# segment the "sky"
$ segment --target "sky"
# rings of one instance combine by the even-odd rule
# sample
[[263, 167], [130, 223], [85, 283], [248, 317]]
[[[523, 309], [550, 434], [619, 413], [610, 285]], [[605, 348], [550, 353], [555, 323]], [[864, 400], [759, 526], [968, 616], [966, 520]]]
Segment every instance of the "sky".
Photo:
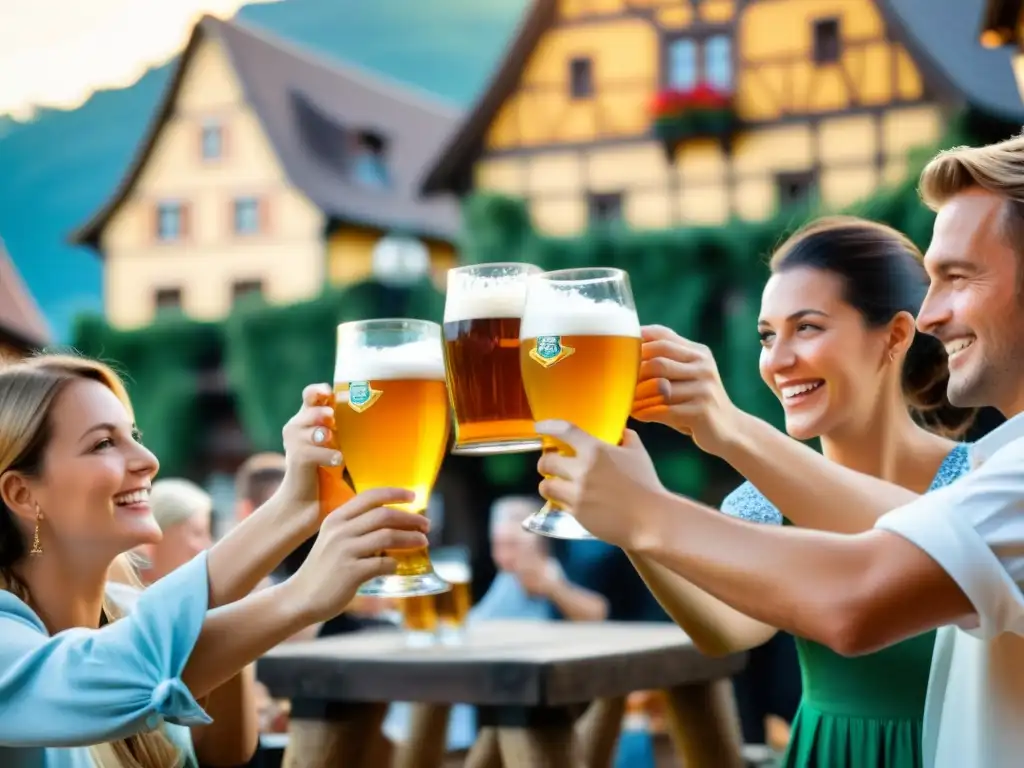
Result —
[[[244, 4], [244, 0], [0, 0], [0, 114], [10, 114], [23, 119], [31, 115], [32, 105], [73, 108], [83, 103], [95, 88], [129, 86], [151, 65], [163, 63], [174, 55], [184, 43], [196, 19], [204, 12], [227, 18]], [[257, 2], [271, 2], [275, 0], [249, 0]]]

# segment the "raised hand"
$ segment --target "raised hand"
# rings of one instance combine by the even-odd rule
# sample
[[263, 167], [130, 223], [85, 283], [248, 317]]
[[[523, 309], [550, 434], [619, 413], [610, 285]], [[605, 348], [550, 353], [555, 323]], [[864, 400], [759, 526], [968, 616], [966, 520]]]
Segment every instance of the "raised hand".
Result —
[[661, 423], [692, 437], [700, 448], [709, 453], [716, 454], [735, 428], [737, 410], [725, 391], [712, 353], [707, 347], [684, 338], [666, 327], [654, 325], [642, 328], [642, 360], [634, 403], [631, 415], [639, 421]]
[[361, 493], [325, 517], [317, 538], [306, 560], [289, 582], [289, 589], [293, 591], [292, 599], [303, 600], [315, 621], [324, 621], [341, 613], [351, 602], [359, 586], [374, 577], [395, 573], [396, 561], [386, 555], [384, 551], [413, 549], [426, 547], [429, 522], [424, 515], [405, 512], [383, 505], [406, 503], [414, 499], [414, 493], [403, 489], [380, 488]]
[[287, 462], [286, 474], [278, 493], [288, 504], [298, 509], [317, 506], [319, 493], [317, 467], [341, 467], [343, 459], [342, 455], [335, 446], [333, 431], [334, 424], [333, 395], [331, 387], [326, 384], [312, 384], [303, 389], [301, 409], [285, 424], [282, 432]]
[[637, 523], [642, 519], [647, 502], [666, 492], [658, 477], [652, 461], [636, 433], [626, 429], [620, 446], [611, 445], [595, 438], [579, 428], [563, 421], [547, 421], [536, 424], [536, 432], [554, 438], [570, 447], [576, 455], [564, 456], [552, 451], [544, 453], [538, 463], [538, 471], [546, 477], [540, 484], [540, 493], [545, 498], [563, 505], [587, 530], [600, 539], [628, 550], [633, 548], [634, 538], [642, 527]]

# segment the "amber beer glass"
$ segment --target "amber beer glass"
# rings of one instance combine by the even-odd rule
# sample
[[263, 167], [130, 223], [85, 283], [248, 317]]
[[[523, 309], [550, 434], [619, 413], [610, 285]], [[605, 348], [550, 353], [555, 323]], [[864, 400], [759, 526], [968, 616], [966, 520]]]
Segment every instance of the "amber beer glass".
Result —
[[[448, 435], [448, 398], [446, 389], [440, 325], [406, 318], [349, 322], [339, 326], [335, 375], [335, 424], [337, 439], [357, 493], [379, 487], [400, 487], [414, 492], [414, 501], [396, 506], [404, 510], [423, 514], [445, 453]], [[397, 573], [370, 580], [360, 588], [360, 594], [391, 597], [438, 594], [450, 588], [434, 571], [426, 548], [389, 552], [398, 562]]]
[[402, 620], [402, 631], [406, 644], [412, 647], [420, 647], [431, 645], [435, 642], [438, 623], [438, 612], [436, 600], [448, 593], [444, 593], [437, 595], [419, 595], [407, 597], [400, 601], [400, 609]]
[[448, 272], [444, 319], [445, 355], [449, 393], [455, 424], [455, 442], [452, 453], [482, 455], [540, 450], [541, 444], [534, 430], [530, 409], [523, 386], [519, 362], [520, 330], [528, 276], [542, 272], [537, 266], [521, 263], [492, 263], [455, 268]]
[[[641, 356], [640, 328], [627, 274], [619, 269], [587, 268], [542, 273], [529, 279], [521, 333], [522, 344], [520, 352], [523, 381], [535, 421], [560, 419], [572, 422], [595, 437], [613, 445], [620, 442], [634, 398]], [[525, 529], [556, 538], [576, 539], [593, 537], [569, 514], [550, 502], [524, 522]], [[570, 451], [565, 445], [545, 437], [544, 450]]]
[[468, 548], [454, 546], [437, 548], [432, 551], [432, 559], [435, 570], [441, 578], [451, 585], [451, 591], [435, 596], [438, 622], [438, 629], [442, 642], [449, 644], [458, 644], [464, 637], [465, 625], [472, 603], [472, 571]]

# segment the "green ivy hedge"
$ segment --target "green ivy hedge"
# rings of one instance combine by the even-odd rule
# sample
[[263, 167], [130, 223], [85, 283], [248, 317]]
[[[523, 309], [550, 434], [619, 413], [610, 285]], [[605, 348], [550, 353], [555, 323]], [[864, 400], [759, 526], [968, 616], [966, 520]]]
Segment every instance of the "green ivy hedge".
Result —
[[[335, 326], [342, 321], [387, 316], [441, 320], [444, 298], [428, 281], [400, 291], [370, 281], [330, 290], [313, 300], [284, 307], [256, 303], [240, 308], [222, 324], [201, 323], [180, 318], [159, 321], [141, 331], [117, 331], [93, 316], [79, 320], [73, 343], [82, 353], [108, 360], [127, 373], [139, 424], [170, 475], [184, 472], [200, 447], [203, 414], [196, 388], [202, 369], [223, 365], [244, 428], [257, 449], [280, 448], [280, 427], [296, 409], [302, 387], [309, 382], [330, 380], [333, 372]], [[462, 262], [527, 261], [548, 269], [593, 265], [620, 267], [628, 271], [642, 323], [661, 323], [713, 347], [729, 393], [742, 408], [777, 422], [781, 409], [757, 375], [758, 338], [754, 330], [768, 254], [816, 210], [788, 210], [771, 221], [657, 231], [633, 231], [623, 228], [596, 229], [576, 238], [542, 236], [534, 229], [522, 201], [482, 193], [469, 198], [464, 207], [465, 228], [460, 248]], [[908, 179], [849, 210], [890, 224], [907, 233], [923, 249], [929, 240], [934, 216], [919, 203], [915, 188], [918, 166], [932, 154], [926, 151], [912, 164]], [[701, 455], [677, 438], [663, 435], [649, 443], [667, 485], [696, 495], [703, 492], [710, 467]], [[535, 482], [533, 455], [485, 458], [481, 468], [497, 489], [526, 487]], [[964, 114], [952, 124], [942, 146], [982, 143], [1014, 132], [974, 114]]]

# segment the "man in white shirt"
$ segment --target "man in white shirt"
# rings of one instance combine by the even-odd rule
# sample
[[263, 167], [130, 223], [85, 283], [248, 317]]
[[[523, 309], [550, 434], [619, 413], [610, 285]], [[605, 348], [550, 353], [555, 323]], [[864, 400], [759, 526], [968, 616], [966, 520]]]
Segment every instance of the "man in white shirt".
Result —
[[[925, 716], [924, 747], [927, 768], [1018, 768], [1024, 761], [1024, 332], [1024, 136], [983, 148], [962, 148], [939, 154], [921, 174], [921, 196], [938, 214], [925, 262], [932, 284], [918, 318], [918, 329], [941, 339], [949, 355], [948, 399], [959, 407], [995, 406], [1009, 421], [972, 447], [972, 472], [943, 490], [923, 496], [835, 464], [751, 416], [731, 412], [726, 426], [695, 415], [691, 433], [701, 447], [723, 456], [781, 510], [833, 510], [855, 535], [751, 524], [724, 516], [664, 490], [640, 441], [629, 432], [622, 446], [609, 446], [562, 422], [540, 423], [537, 430], [570, 444], [576, 457], [547, 454], [539, 462], [544, 496], [565, 503], [594, 535], [666, 567], [746, 615], [854, 656], [942, 626], [934, 655]], [[680, 375], [665, 402], [692, 413], [726, 407], [700, 398], [700, 381]], [[680, 370], [701, 351], [700, 346], [679, 338]]]

